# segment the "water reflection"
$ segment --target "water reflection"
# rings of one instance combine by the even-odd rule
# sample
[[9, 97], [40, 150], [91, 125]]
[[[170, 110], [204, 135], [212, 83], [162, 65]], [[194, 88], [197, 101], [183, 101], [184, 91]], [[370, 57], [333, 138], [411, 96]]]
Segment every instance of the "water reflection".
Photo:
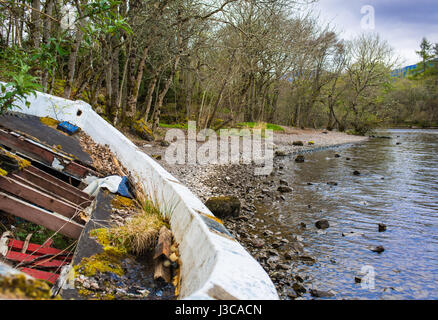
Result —
[[[308, 275], [314, 287], [323, 290], [333, 290], [337, 293], [335, 298], [397, 299], [438, 299], [438, 130], [389, 130], [378, 135], [389, 135], [394, 139], [374, 139], [362, 144], [308, 154], [305, 163], [297, 164], [289, 158], [282, 160], [284, 168], [281, 172], [281, 178], [287, 180], [294, 190], [285, 201], [267, 205], [259, 205], [259, 216], [272, 224], [273, 232], [281, 232], [282, 237], [291, 238], [297, 235], [301, 236], [307, 252], [318, 260], [312, 267], [302, 263], [295, 266], [296, 272]], [[355, 283], [354, 278], [365, 265], [373, 266], [376, 274], [374, 290], [362, 289], [361, 285]], [[323, 232], [317, 232], [314, 222], [323, 218], [330, 222], [330, 228]], [[384, 245], [385, 251], [380, 254], [370, 251], [371, 246]], [[386, 232], [378, 232], [378, 223], [383, 223], [389, 227]], [[305, 230], [298, 226], [303, 222], [308, 226]], [[359, 176], [352, 175], [355, 170], [361, 171]], [[327, 182], [336, 182], [338, 186], [331, 186]], [[274, 213], [269, 218], [266, 213]], [[334, 157], [337, 152], [341, 158]]]

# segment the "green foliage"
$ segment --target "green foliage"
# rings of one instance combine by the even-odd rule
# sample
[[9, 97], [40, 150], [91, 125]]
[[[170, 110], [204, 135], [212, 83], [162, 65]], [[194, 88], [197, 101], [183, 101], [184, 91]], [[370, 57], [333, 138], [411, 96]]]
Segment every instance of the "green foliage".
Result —
[[258, 129], [262, 129], [262, 130], [266, 129], [275, 131], [282, 132], [284, 131], [283, 127], [280, 126], [275, 124], [268, 123], [248, 122], [237, 123], [236, 126], [237, 128], [241, 128]]
[[122, 18], [118, 12], [117, 6], [121, 4], [121, 1], [109, 0], [100, 0], [96, 1], [91, 1], [85, 5], [83, 9], [85, 16], [90, 18], [88, 22], [83, 30], [85, 34], [85, 40], [90, 46], [93, 38], [97, 38], [101, 35], [116, 34], [121, 31], [123, 31], [128, 34], [132, 34], [132, 30], [126, 18]]
[[30, 74], [32, 58], [29, 54], [17, 48], [11, 48], [3, 52], [2, 60], [8, 64], [8, 69], [2, 75], [8, 79], [8, 83], [0, 85], [1, 94], [0, 99], [0, 114], [5, 112], [5, 111], [14, 107], [21, 108], [16, 102], [24, 102], [26, 106], [29, 106], [29, 102], [27, 101], [27, 97], [32, 94], [36, 97], [36, 91], [41, 89], [37, 77], [33, 76]]
[[188, 124], [171, 124], [159, 123], [159, 127], [164, 128], [173, 128], [186, 129], [188, 128]]
[[17, 228], [15, 234], [19, 240], [24, 241], [29, 233], [33, 233], [32, 238], [31, 236], [30, 242], [41, 245], [51, 237], [54, 242], [54, 246], [58, 249], [62, 250], [67, 248], [73, 244], [74, 240], [59, 234], [54, 235], [55, 233], [39, 225], [29, 222], [25, 222], [17, 223]]
[[55, 66], [57, 66], [57, 58], [66, 56], [69, 52], [64, 48], [66, 44], [66, 40], [62, 38], [52, 38], [54, 37], [48, 39], [47, 43], [42, 43], [39, 48], [35, 49], [31, 53], [30, 61], [34, 64], [38, 64], [40, 68], [48, 71], [51, 76], [53, 76], [52, 71]]

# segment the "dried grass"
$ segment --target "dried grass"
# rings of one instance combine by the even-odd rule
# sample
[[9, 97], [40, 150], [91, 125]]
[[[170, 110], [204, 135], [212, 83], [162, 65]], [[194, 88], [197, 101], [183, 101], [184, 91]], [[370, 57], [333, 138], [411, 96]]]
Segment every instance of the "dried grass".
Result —
[[141, 202], [142, 207], [138, 212], [128, 219], [126, 221], [124, 225], [118, 227], [114, 227], [109, 230], [110, 238], [119, 245], [124, 247], [134, 254], [142, 254], [147, 250], [155, 246], [159, 231], [162, 226], [167, 225], [159, 208], [150, 201], [148, 199]]

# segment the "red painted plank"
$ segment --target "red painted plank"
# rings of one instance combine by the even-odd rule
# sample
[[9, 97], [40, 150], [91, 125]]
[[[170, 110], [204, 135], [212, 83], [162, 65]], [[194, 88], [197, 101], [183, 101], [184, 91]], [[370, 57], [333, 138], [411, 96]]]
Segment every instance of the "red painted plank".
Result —
[[51, 282], [52, 284], [56, 282], [56, 281], [59, 277], [59, 275], [54, 273], [47, 272], [39, 270], [27, 268], [22, 268], [23, 269], [19, 270], [37, 279], [41, 280], [45, 280]]
[[[27, 253], [37, 255], [44, 255], [48, 254], [57, 255], [63, 255], [61, 256], [69, 255], [68, 259], [71, 260], [72, 252], [64, 251], [60, 250], [55, 248], [43, 247], [42, 246], [37, 244], [29, 243], [27, 250]], [[11, 240], [8, 245], [11, 249], [12, 250], [19, 251], [23, 248], [24, 242], [19, 240]]]
[[[57, 260], [48, 258], [47, 259], [36, 261], [33, 265], [33, 266], [38, 267], [53, 268], [57, 268], [65, 265], [68, 264], [68, 261]], [[37, 257], [29, 255], [30, 254], [24, 254], [19, 252], [9, 251], [6, 256], [5, 258], [12, 261], [21, 262], [29, 262], [37, 258]]]

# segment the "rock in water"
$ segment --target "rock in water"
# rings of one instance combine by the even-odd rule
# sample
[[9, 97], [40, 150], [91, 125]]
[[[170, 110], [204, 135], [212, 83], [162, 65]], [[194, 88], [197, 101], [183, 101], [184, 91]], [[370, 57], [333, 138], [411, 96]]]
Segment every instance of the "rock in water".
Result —
[[298, 155], [295, 160], [295, 162], [300, 163], [304, 163], [305, 161], [305, 157], [302, 155]]
[[379, 223], [378, 226], [378, 230], [379, 232], [383, 232], [386, 231], [387, 227], [385, 224], [381, 223]]
[[353, 173], [353, 175], [359, 176], [361, 173], [359, 171], [355, 170]]
[[220, 197], [213, 197], [207, 200], [205, 204], [211, 211], [214, 215], [220, 218], [237, 217], [239, 216], [240, 212], [241, 205], [240, 201], [237, 197], [231, 196], [224, 196]]
[[319, 229], [326, 229], [330, 227], [329, 222], [325, 219], [324, 219], [317, 221], [315, 224], [315, 226]]
[[329, 291], [325, 291], [314, 289], [310, 289], [310, 293], [312, 297], [326, 298], [333, 297], [335, 294]]
[[306, 293], [307, 290], [306, 289], [304, 286], [296, 282], [292, 285], [292, 287], [294, 290], [298, 295], [302, 295], [302, 294]]
[[385, 251], [384, 247], [382, 246], [377, 246], [371, 249], [373, 252], [376, 252], [380, 254], [381, 253]]

